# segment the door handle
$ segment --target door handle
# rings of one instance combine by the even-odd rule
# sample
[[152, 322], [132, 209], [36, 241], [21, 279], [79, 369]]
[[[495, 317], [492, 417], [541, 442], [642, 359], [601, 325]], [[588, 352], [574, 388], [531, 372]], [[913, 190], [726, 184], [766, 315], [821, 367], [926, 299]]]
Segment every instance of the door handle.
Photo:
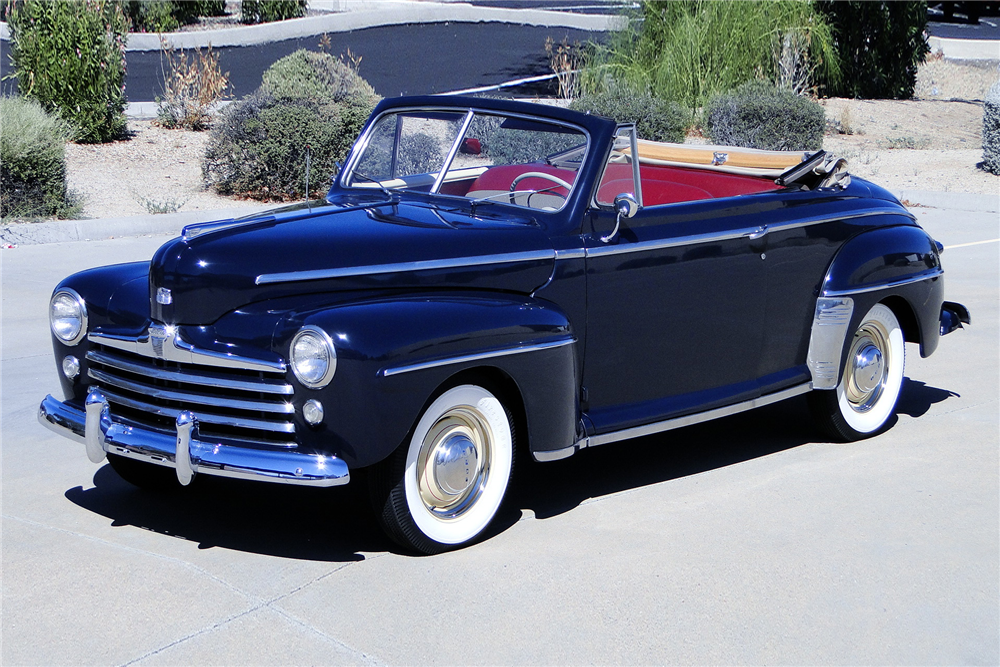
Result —
[[751, 240], [756, 240], [762, 238], [767, 234], [769, 230], [767, 225], [762, 225], [755, 230], [746, 234], [745, 233], [745, 237]]

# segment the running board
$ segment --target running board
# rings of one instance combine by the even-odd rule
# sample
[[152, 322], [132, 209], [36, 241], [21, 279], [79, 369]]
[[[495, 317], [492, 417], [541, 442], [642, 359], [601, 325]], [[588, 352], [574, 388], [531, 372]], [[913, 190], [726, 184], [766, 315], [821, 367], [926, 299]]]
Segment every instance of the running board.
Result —
[[570, 456], [578, 450], [619, 441], [641, 437], [720, 418], [785, 400], [808, 392], [812, 390], [812, 383], [808, 382], [781, 391], [759, 397], [743, 402], [711, 410], [617, 431], [583, 437], [571, 446], [560, 450], [532, 453], [537, 461], [555, 461]]

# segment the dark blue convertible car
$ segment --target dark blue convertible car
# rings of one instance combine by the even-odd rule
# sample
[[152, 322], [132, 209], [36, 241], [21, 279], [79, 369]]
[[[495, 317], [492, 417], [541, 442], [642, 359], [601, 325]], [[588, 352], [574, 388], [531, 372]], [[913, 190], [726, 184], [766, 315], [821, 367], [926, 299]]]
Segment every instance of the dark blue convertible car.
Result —
[[50, 305], [51, 331], [64, 399], [45, 397], [38, 416], [44, 425], [84, 443], [91, 461], [107, 460], [123, 478], [141, 487], [189, 484], [198, 473], [318, 487], [347, 484], [352, 470], [364, 469], [377, 515], [391, 539], [427, 554], [470, 543], [489, 525], [505, 497], [515, 455], [551, 462], [591, 447], [713, 419], [807, 393], [816, 417], [831, 438], [847, 441], [878, 434], [889, 423], [902, 387], [905, 341], [929, 356], [942, 336], [970, 321], [965, 307], [945, 301], [940, 247], [889, 192], [846, 173], [844, 161], [824, 153], [780, 153], [647, 142], [631, 126], [550, 106], [457, 97], [387, 99], [377, 107], [324, 199], [236, 220], [189, 226], [147, 261], [99, 268], [72, 275], [56, 287]]

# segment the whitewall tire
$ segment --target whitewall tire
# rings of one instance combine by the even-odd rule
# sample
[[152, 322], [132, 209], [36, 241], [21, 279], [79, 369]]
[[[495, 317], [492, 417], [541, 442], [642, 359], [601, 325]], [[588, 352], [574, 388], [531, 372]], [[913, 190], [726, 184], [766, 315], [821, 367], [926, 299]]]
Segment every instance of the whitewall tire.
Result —
[[515, 447], [512, 415], [494, 394], [481, 386], [466, 384], [447, 389], [430, 404], [419, 419], [408, 442], [403, 443], [393, 456], [376, 470], [372, 480], [373, 499], [382, 524], [389, 536], [402, 545], [424, 553], [435, 553], [470, 543], [486, 529], [501, 506], [510, 481]]
[[817, 391], [812, 393], [811, 402], [817, 419], [831, 437], [840, 441], [853, 441], [873, 435], [884, 429], [893, 415], [901, 392], [905, 361], [903, 332], [893, 311], [885, 304], [876, 304], [862, 319], [847, 350], [842, 379], [835, 391]]

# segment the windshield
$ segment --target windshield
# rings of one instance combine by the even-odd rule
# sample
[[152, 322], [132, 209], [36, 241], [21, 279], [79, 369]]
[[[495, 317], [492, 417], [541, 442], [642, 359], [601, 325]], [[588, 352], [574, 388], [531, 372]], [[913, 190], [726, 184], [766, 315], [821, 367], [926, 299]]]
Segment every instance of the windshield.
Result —
[[562, 209], [572, 191], [588, 145], [587, 136], [581, 129], [537, 118], [474, 111], [403, 110], [384, 114], [377, 119], [363, 140], [362, 149], [344, 174], [343, 185], [355, 188], [418, 191], [466, 198], [478, 204], [488, 202], [553, 211]]

